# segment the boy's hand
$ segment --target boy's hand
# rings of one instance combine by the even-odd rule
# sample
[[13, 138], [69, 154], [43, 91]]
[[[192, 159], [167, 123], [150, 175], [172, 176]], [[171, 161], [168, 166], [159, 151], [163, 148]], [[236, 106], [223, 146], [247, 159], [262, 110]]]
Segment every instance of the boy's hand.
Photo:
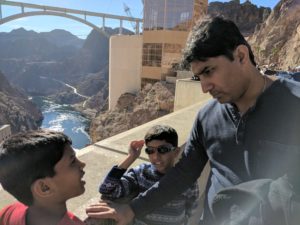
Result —
[[129, 152], [128, 150], [129, 156], [130, 156], [134, 159], [136, 159], [140, 156], [141, 152], [141, 150], [144, 144], [144, 140], [141, 140], [137, 141], [133, 141], [130, 143]]
[[124, 204], [120, 204], [109, 202], [100, 201], [100, 203], [93, 205], [89, 206], [86, 210], [88, 217], [102, 219], [106, 218], [114, 219], [117, 223], [117, 225], [126, 225], [130, 223], [134, 217], [134, 214], [129, 205]]

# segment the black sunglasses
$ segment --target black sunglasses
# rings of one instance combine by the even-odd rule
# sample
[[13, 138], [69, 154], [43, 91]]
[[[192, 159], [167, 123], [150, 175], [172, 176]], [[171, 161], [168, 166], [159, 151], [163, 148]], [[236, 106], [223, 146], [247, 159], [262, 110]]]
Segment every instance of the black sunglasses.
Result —
[[152, 154], [156, 151], [161, 154], [163, 154], [167, 153], [171, 151], [175, 151], [176, 149], [176, 147], [167, 145], [161, 145], [163, 146], [154, 147], [150, 147], [150, 146], [145, 148], [145, 151], [148, 155]]

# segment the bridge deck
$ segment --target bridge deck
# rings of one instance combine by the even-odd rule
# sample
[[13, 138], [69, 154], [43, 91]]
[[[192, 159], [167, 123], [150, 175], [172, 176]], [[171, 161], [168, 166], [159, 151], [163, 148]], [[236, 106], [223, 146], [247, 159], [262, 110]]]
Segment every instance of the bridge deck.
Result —
[[[65, 17], [77, 20], [78, 21], [84, 23], [91, 27], [101, 29], [96, 25], [87, 21], [87, 16], [99, 17], [102, 18], [102, 28], [106, 27], [105, 26], [105, 20], [107, 19], [120, 20], [120, 34], [123, 26], [123, 21], [128, 21], [136, 24], [135, 30], [138, 35], [139, 31], [141, 22], [142, 24], [142, 19], [138, 18], [103, 13], [80, 10], [65, 8], [50, 6], [34, 4], [19, 2], [0, 0], [0, 24], [8, 22], [12, 20], [24, 17], [36, 15], [52, 15]], [[2, 15], [2, 5], [21, 7], [21, 13], [13, 15], [3, 18]], [[42, 11], [25, 12], [25, 8], [30, 10], [34, 9], [34, 10], [38, 9]], [[84, 16], [84, 19], [77, 17], [78, 16]]]

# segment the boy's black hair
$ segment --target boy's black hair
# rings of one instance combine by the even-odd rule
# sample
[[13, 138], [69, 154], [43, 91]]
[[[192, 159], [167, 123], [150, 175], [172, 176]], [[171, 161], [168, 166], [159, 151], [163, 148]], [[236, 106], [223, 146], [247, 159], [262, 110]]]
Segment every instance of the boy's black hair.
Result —
[[60, 132], [45, 130], [39, 130], [37, 131], [31, 131], [15, 135], [4, 141], [0, 147], [0, 182], [3, 188], [11, 194], [18, 200], [26, 205], [32, 205], [33, 201], [33, 196], [31, 190], [31, 184], [38, 179], [46, 177], [53, 177], [55, 174], [54, 167], [64, 154], [65, 145], [71, 145], [72, 143], [68, 136]]
[[218, 16], [213, 18], [207, 17], [197, 23], [189, 35], [185, 48], [183, 52], [182, 67], [187, 68], [189, 67], [190, 63], [196, 60], [205, 61], [209, 58], [214, 57], [223, 56], [227, 57], [231, 62], [234, 58], [233, 55], [233, 51], [240, 45], [245, 45], [248, 49], [249, 53], [249, 57], [253, 65], [256, 66], [256, 64], [253, 53], [250, 46], [241, 33], [235, 23], [230, 20], [226, 19], [222, 17]]
[[146, 144], [151, 141], [154, 140], [164, 140], [168, 143], [172, 144], [174, 147], [178, 147], [178, 135], [175, 129], [169, 126], [165, 125], [155, 125], [149, 129], [144, 138]]

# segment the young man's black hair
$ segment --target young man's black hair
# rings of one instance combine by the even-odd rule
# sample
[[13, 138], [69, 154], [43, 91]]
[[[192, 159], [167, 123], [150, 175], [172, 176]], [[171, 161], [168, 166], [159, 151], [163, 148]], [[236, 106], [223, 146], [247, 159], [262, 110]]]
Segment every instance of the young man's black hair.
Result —
[[169, 126], [163, 125], [156, 125], [152, 127], [151, 127], [147, 133], [146, 134], [144, 138], [146, 144], [151, 141], [154, 140], [164, 140], [168, 143], [172, 144], [174, 147], [178, 147], [178, 135], [175, 129]]

